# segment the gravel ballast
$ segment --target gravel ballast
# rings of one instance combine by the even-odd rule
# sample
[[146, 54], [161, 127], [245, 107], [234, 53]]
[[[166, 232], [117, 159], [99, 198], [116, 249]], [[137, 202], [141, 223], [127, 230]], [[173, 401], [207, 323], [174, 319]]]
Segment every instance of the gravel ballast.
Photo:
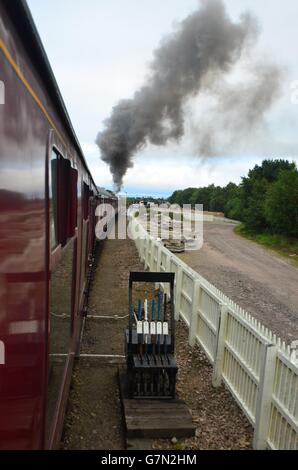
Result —
[[[203, 352], [197, 347], [192, 349], [188, 344], [188, 332], [186, 326], [179, 320], [176, 332], [176, 353], [179, 369], [177, 385], [178, 397], [185, 400], [190, 409], [194, 421], [197, 426], [196, 437], [189, 439], [158, 440], [153, 443], [153, 448], [167, 449], [250, 449], [252, 441], [252, 428], [228, 391], [222, 386], [216, 389], [211, 384], [212, 368]], [[118, 364], [104, 364], [100, 361], [82, 358], [76, 364], [73, 375], [61, 447], [63, 449], [125, 449], [125, 435], [118, 386]], [[90, 313], [98, 315], [126, 316], [128, 307], [128, 279], [130, 270], [144, 270], [143, 265], [140, 261], [133, 240], [107, 240], [102, 245], [90, 296]], [[81, 351], [85, 353], [108, 354], [124, 354], [124, 331], [127, 324], [127, 318], [113, 319], [87, 319]]]

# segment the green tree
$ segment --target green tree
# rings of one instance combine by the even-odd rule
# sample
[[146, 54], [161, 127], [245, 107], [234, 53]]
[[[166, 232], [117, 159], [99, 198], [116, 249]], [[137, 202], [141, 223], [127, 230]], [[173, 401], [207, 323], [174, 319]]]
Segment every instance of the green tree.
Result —
[[243, 202], [244, 198], [242, 194], [243, 190], [240, 186], [234, 185], [235, 187], [230, 186], [228, 190], [227, 201], [225, 207], [225, 215], [230, 218], [235, 220], [242, 221], [243, 219]]
[[182, 190], [175, 190], [172, 195], [168, 198], [168, 202], [171, 204], [180, 204], [180, 200], [182, 195]]
[[226, 203], [226, 197], [225, 188], [224, 188], [217, 186], [218, 187], [214, 187], [214, 188], [210, 195], [210, 210], [216, 212], [224, 212]]
[[291, 163], [286, 160], [275, 159], [277, 160], [264, 160], [261, 165], [257, 165], [251, 170], [249, 172], [247, 177], [243, 178], [240, 185], [241, 189], [241, 193], [242, 214], [241, 219], [249, 229], [257, 231], [263, 231], [269, 228], [267, 218], [265, 214], [265, 206], [266, 194], [270, 187], [278, 178], [281, 171], [295, 171], [296, 167], [295, 163]]
[[264, 212], [264, 205], [266, 193], [268, 188], [268, 184], [269, 184], [265, 178], [262, 178], [254, 176], [242, 179], [240, 196], [241, 198], [241, 206], [242, 214], [241, 218], [248, 228], [258, 231], [265, 230], [267, 225], [266, 218]]
[[230, 183], [224, 187], [209, 185], [208, 187], [190, 188], [175, 191], [168, 200], [172, 204], [176, 203], [180, 205], [187, 204], [203, 204], [204, 211], [224, 212], [226, 216], [244, 222], [247, 228], [259, 232], [269, 230], [273, 232], [297, 236], [297, 190], [295, 186], [297, 182], [297, 169], [295, 163], [280, 159], [265, 159], [261, 165], [257, 165], [249, 171], [247, 177], [243, 177], [239, 186], [234, 183]]
[[210, 205], [211, 197], [214, 191], [215, 186], [214, 185], [210, 185], [207, 187], [197, 188], [193, 193], [191, 200], [191, 204], [193, 205], [198, 204], [202, 204], [203, 206], [203, 210], [206, 211], [210, 211]]
[[273, 233], [277, 233], [298, 238], [298, 170], [285, 170], [280, 173], [278, 179], [272, 184], [268, 190], [265, 202], [265, 213], [270, 229]]
[[181, 205], [184, 204], [191, 204], [192, 195], [195, 190], [195, 188], [188, 188], [182, 191], [181, 199], [182, 201]]
[[271, 183], [277, 180], [280, 172], [286, 170], [290, 170], [295, 171], [296, 167], [296, 164], [287, 160], [277, 159], [274, 160], [268, 159], [263, 160], [261, 165], [256, 165], [253, 169], [249, 171], [248, 176], [249, 179], [255, 178], [260, 179], [264, 178], [267, 182]]

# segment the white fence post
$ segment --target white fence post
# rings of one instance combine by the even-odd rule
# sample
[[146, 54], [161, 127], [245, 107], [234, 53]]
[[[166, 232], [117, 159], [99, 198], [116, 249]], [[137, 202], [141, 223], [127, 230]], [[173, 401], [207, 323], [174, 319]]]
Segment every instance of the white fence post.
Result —
[[155, 259], [154, 261], [155, 249], [155, 243], [152, 238], [151, 241], [151, 252], [150, 256], [149, 267], [150, 271], [154, 271], [154, 267]]
[[179, 320], [180, 312], [181, 301], [182, 281], [182, 276], [183, 270], [182, 272], [182, 268], [179, 264], [177, 272], [176, 285], [175, 307], [175, 320]]
[[216, 349], [213, 368], [212, 381], [212, 385], [215, 387], [219, 387], [222, 382], [222, 374], [223, 366], [224, 352], [226, 333], [226, 328], [228, 312], [228, 308], [226, 304], [221, 304], [218, 323], [216, 345]]
[[141, 261], [142, 257], [142, 253], [141, 255], [142, 247], [141, 240], [139, 234], [140, 236], [139, 232], [136, 239], [135, 238], [135, 242], [138, 252], [139, 258]]
[[201, 289], [201, 285], [198, 279], [194, 279], [193, 285], [192, 306], [190, 323], [189, 328], [189, 344], [191, 347], [195, 347], [197, 329], [198, 319], [198, 310], [200, 301]]
[[146, 238], [140, 238], [140, 249], [141, 249], [140, 253], [140, 257], [141, 261], [145, 262], [145, 248]]
[[148, 235], [146, 238], [145, 248], [146, 246], [145, 261], [145, 268], [146, 270], [148, 266], [149, 268], [149, 251], [150, 239]]
[[[161, 270], [161, 245], [159, 242], [157, 245], [157, 257], [156, 268], [156, 272], [160, 272]], [[155, 287], [157, 290], [160, 286], [160, 284], [159, 283], [155, 283]]]
[[[138, 225], [138, 234], [136, 240], [135, 238], [135, 243], [137, 247], [139, 255], [140, 260], [143, 261], [144, 259], [144, 240], [141, 233], [140, 229], [140, 225]], [[135, 223], [134, 224], [135, 226]]]
[[[169, 253], [166, 258], [166, 263], [165, 270], [166, 272], [170, 272], [171, 266], [171, 257]], [[170, 298], [170, 287], [168, 283], [165, 283], [164, 286], [164, 291], [168, 296], [169, 300]]]
[[157, 259], [157, 266], [156, 271], [159, 272], [160, 272], [161, 258], [161, 245], [159, 244], [158, 243]]
[[275, 373], [277, 352], [277, 346], [272, 344], [266, 344], [263, 349], [260, 377], [259, 389], [256, 408], [256, 421], [254, 431], [253, 448], [257, 450], [262, 450], [267, 448], [267, 441], [269, 426], [271, 403]]

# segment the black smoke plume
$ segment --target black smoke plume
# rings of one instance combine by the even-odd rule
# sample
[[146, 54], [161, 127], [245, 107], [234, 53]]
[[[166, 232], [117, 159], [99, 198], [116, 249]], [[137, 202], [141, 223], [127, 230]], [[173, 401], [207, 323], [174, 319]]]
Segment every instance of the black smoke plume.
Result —
[[161, 42], [159, 48], [155, 50], [148, 80], [134, 95], [132, 99], [121, 100], [113, 109], [111, 115], [105, 122], [105, 129], [98, 134], [96, 141], [101, 151], [101, 157], [109, 166], [117, 189], [121, 188], [123, 178], [128, 168], [133, 166], [133, 156], [148, 143], [163, 145], [171, 140], [178, 140], [184, 135], [184, 115], [183, 106], [186, 100], [199, 93], [207, 76], [214, 77], [227, 74], [240, 58], [243, 51], [247, 46], [253, 44], [257, 36], [258, 28], [256, 20], [248, 13], [242, 15], [237, 23], [233, 22], [229, 17], [221, 0], [202, 0], [200, 8], [189, 16], [177, 26], [175, 31]]

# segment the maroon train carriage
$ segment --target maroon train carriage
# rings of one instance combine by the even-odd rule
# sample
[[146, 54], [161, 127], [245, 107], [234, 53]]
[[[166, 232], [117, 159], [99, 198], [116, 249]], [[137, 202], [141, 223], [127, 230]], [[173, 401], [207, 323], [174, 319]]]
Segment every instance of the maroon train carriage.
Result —
[[[31, 449], [54, 448], [59, 444], [74, 360], [79, 340], [83, 313], [86, 303], [88, 260], [94, 246], [95, 208], [98, 201], [108, 200], [100, 195], [89, 171], [49, 63], [26, 3], [22, 0], [0, 0], [0, 78], [5, 88], [5, 104], [0, 104], [0, 336], [0, 449]], [[111, 194], [109, 202], [116, 203]]]

